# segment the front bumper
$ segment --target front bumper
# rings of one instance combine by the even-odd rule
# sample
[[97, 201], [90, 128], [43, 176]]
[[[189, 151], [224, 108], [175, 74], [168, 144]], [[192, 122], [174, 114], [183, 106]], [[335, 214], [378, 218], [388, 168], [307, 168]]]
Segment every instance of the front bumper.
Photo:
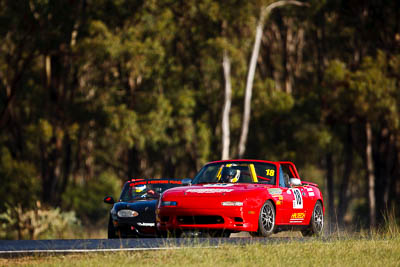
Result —
[[247, 209], [243, 207], [232, 207], [210, 208], [189, 208], [167, 207], [160, 207], [156, 213], [156, 227], [160, 232], [180, 230], [226, 230], [234, 232], [245, 231], [257, 231], [258, 227], [258, 211], [254, 209]]
[[135, 221], [124, 219], [120, 219], [120, 218], [116, 220], [113, 220], [113, 225], [116, 232], [116, 235], [123, 238], [126, 237], [155, 237], [156, 235], [156, 230], [155, 223], [153, 222], [145, 222]]

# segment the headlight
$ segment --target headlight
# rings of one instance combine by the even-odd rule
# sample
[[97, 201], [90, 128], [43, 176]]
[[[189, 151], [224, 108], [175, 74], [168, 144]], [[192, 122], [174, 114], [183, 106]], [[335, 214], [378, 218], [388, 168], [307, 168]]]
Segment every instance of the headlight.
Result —
[[175, 201], [162, 201], [161, 204], [161, 206], [177, 206], [177, 202]]
[[118, 211], [117, 215], [119, 216], [117, 217], [135, 217], [139, 215], [138, 212], [132, 210], [124, 209], [119, 211]]
[[243, 202], [235, 201], [228, 201], [224, 202], [221, 202], [222, 206], [243, 206]]
[[115, 216], [117, 212], [116, 211], [114, 207], [111, 209], [111, 215], [114, 215]]

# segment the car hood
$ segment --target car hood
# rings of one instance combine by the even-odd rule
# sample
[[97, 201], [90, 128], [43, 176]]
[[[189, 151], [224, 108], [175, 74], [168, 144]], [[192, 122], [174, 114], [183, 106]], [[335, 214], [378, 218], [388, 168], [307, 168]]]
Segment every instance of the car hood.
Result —
[[114, 204], [114, 209], [117, 211], [123, 209], [129, 209], [139, 211], [151, 210], [155, 210], [157, 202], [157, 199], [153, 199], [149, 200], [139, 200], [131, 202], [118, 202]]

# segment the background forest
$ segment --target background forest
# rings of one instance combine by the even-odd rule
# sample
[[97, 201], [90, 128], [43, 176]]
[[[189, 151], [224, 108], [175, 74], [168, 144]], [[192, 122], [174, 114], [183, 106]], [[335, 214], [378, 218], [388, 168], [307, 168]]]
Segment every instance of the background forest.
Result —
[[[400, 1], [310, 0], [299, 4], [292, 1], [281, 1], [283, 5], [272, 9], [274, 1], [262, 0], [184, 0], [0, 0], [0, 208], [0, 238], [45, 238], [86, 236], [89, 229], [105, 229], [108, 207], [102, 201], [106, 194], [117, 196], [123, 182], [132, 177], [177, 178], [192, 177], [205, 162], [225, 158], [247, 158], [273, 160], [289, 160], [295, 162], [303, 180], [319, 183], [324, 193], [329, 232], [350, 225], [353, 230], [381, 225], [387, 213], [400, 218]], [[260, 33], [259, 53], [255, 53], [256, 32]], [[252, 54], [256, 65], [253, 80], [251, 74]], [[248, 132], [246, 134], [246, 109], [249, 116]]]

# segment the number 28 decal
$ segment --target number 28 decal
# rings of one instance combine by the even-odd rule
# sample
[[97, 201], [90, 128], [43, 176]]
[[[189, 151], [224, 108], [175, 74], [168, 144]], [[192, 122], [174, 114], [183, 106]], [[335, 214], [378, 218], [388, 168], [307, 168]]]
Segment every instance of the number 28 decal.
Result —
[[303, 201], [301, 193], [299, 189], [297, 188], [291, 189], [293, 192], [293, 194], [295, 198], [293, 201], [293, 209], [303, 209]]

